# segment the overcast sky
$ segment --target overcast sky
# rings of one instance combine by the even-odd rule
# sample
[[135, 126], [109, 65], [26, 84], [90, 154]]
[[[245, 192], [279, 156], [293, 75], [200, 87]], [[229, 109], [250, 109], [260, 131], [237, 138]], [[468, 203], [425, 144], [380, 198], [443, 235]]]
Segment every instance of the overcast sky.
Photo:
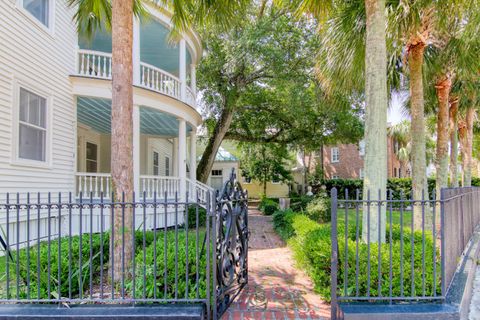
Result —
[[393, 125], [398, 123], [402, 121], [402, 120], [409, 119], [409, 117], [404, 115], [404, 111], [402, 110], [402, 106], [403, 102], [406, 98], [407, 94], [405, 93], [393, 93], [391, 103], [389, 108], [388, 111], [387, 121]]

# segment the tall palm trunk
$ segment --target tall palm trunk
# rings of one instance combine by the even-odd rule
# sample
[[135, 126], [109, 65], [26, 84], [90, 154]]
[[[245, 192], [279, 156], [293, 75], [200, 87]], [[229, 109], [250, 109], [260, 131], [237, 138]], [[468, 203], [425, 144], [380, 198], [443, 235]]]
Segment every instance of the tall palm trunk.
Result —
[[[112, 1], [112, 101], [111, 136], [111, 167], [114, 197], [116, 202], [131, 202], [133, 191], [133, 97], [132, 84], [133, 80], [132, 65], [133, 19], [133, 0], [124, 0], [122, 1]], [[120, 281], [121, 277], [126, 275], [122, 273], [122, 262], [129, 263], [134, 258], [131, 238], [133, 234], [132, 221], [132, 210], [127, 208], [126, 210], [116, 209], [113, 221], [113, 235], [111, 242], [111, 256], [116, 258], [110, 267], [113, 268], [114, 283]], [[129, 265], [124, 265], [126, 271]], [[122, 194], [126, 195], [123, 200]], [[124, 236], [125, 242], [121, 241]]]
[[436, 185], [436, 193], [439, 197], [442, 188], [447, 187], [448, 183], [448, 159], [449, 161], [448, 152], [449, 128], [449, 95], [451, 87], [451, 80], [448, 75], [444, 75], [436, 84], [436, 90], [438, 102], [437, 125], [437, 134], [436, 157], [436, 170], [437, 174]]
[[464, 187], [471, 187], [472, 169], [472, 162], [473, 140], [473, 126], [475, 114], [475, 109], [472, 107], [468, 107], [466, 114], [466, 145], [465, 156], [466, 160], [464, 164]]
[[457, 170], [458, 166], [458, 121], [457, 117], [458, 113], [458, 106], [459, 102], [458, 98], [454, 98], [450, 103], [449, 117], [450, 135], [450, 187], [459, 187], [458, 180], [458, 174]]
[[458, 134], [460, 145], [460, 151], [462, 162], [462, 175], [461, 173], [462, 181], [462, 186], [465, 186], [465, 171], [467, 167], [467, 130], [466, 121], [463, 119], [458, 122]]
[[[366, 78], [365, 84], [366, 104], [365, 127], [365, 155], [364, 198], [377, 199], [380, 195], [383, 199], [386, 195], [387, 171], [387, 107], [388, 103], [387, 86], [386, 29], [385, 0], [365, 0], [366, 14]], [[370, 220], [365, 213], [362, 219], [362, 241], [379, 242], [385, 242], [386, 220], [386, 211], [383, 206], [380, 211], [376, 209], [370, 209]], [[369, 209], [365, 207], [364, 213]]]
[[[409, 54], [408, 58], [409, 62], [410, 78], [411, 111], [412, 141], [411, 155], [412, 169], [412, 195], [415, 200], [421, 200], [426, 189], [426, 157], [425, 134], [424, 105], [423, 67], [425, 43], [421, 40], [409, 46]], [[421, 227], [422, 217], [422, 206], [418, 204], [414, 206], [414, 219], [416, 228]]]

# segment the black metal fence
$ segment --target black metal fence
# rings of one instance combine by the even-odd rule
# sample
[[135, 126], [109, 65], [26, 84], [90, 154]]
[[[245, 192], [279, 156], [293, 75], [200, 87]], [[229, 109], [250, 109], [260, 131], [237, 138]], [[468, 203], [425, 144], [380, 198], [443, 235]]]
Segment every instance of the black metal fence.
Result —
[[208, 318], [219, 318], [247, 281], [247, 250], [248, 246], [247, 197], [233, 175], [216, 197], [213, 191], [208, 194], [206, 204], [199, 201], [190, 202], [188, 193], [183, 197], [177, 193], [172, 200], [167, 194], [162, 195], [156, 194], [150, 199], [143, 195], [122, 195], [122, 201], [105, 200], [103, 196], [96, 198], [92, 196], [75, 198], [72, 194], [7, 194], [0, 204], [0, 303], [56, 303], [60, 304], [89, 303], [96, 304], [125, 303], [205, 303]]
[[332, 203], [332, 275], [332, 319], [337, 315], [337, 303], [342, 302], [371, 302], [375, 301], [392, 303], [401, 302], [444, 301], [451, 281], [460, 257], [480, 220], [480, 188], [443, 189], [439, 200], [434, 194], [429, 195], [424, 193], [420, 199], [414, 199], [402, 195], [400, 199], [394, 199], [391, 192], [385, 197], [379, 193], [374, 197], [368, 193], [363, 198], [357, 191], [352, 198], [346, 190], [345, 196], [339, 199], [336, 188], [331, 191]]

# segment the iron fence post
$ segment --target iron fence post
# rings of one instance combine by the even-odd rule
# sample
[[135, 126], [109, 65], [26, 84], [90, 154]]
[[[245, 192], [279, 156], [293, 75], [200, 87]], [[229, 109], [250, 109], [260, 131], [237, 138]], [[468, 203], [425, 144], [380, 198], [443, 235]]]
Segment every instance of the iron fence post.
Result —
[[331, 191], [331, 242], [332, 246], [331, 267], [331, 320], [337, 320], [337, 278], [338, 256], [338, 250], [337, 227], [337, 189], [333, 188]]

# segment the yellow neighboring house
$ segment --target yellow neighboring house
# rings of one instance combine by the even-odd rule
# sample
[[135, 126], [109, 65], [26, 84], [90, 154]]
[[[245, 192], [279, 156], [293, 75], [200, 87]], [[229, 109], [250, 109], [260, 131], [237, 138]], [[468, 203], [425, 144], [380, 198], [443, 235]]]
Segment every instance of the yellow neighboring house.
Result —
[[[232, 168], [234, 168], [237, 173], [237, 177], [241, 183], [243, 188], [247, 190], [250, 199], [258, 199], [262, 197], [263, 191], [263, 186], [261, 182], [244, 177], [240, 168], [240, 160], [233, 154], [236, 147], [234, 143], [226, 142], [222, 144], [222, 145], [216, 155], [214, 163], [208, 179], [207, 184], [216, 189], [222, 188], [224, 182], [227, 181], [230, 175]], [[274, 198], [288, 197], [289, 193], [289, 185], [285, 183], [273, 181], [267, 182], [266, 196]], [[197, 148], [198, 152], [196, 158], [200, 159], [205, 146], [200, 143]]]

